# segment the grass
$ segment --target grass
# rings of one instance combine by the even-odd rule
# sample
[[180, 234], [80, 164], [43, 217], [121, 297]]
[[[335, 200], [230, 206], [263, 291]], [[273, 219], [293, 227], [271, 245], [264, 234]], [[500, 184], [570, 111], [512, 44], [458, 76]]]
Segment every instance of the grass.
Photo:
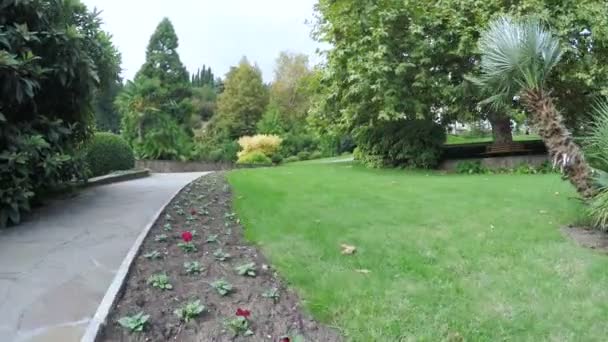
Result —
[[[473, 137], [457, 135], [448, 135], [446, 145], [463, 144], [483, 143], [488, 142], [492, 142], [493, 140], [492, 136], [484, 137]], [[533, 134], [531, 135], [517, 135], [513, 136], [513, 141], [529, 141], [540, 140], [540, 136]]]
[[[285, 279], [300, 293], [307, 307], [317, 319], [340, 329], [348, 341], [461, 341], [543, 341], [604, 341], [608, 332], [608, 257], [580, 247], [562, 236], [560, 227], [578, 220], [581, 208], [570, 186], [555, 175], [512, 175], [474, 176], [416, 173], [393, 170], [369, 170], [347, 163], [334, 164], [297, 164], [276, 168], [239, 170], [229, 174], [229, 180], [235, 189], [236, 209], [245, 224], [247, 238], [259, 244]], [[357, 246], [357, 254], [350, 256], [340, 255], [341, 242]], [[357, 273], [358, 268], [370, 270], [369, 274]]]

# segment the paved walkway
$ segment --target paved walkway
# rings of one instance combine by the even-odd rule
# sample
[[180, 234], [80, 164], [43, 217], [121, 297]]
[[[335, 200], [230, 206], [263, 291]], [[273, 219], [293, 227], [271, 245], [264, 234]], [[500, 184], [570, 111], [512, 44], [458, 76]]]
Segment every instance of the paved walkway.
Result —
[[38, 210], [23, 224], [13, 229], [0, 231], [0, 342], [19, 341], [70, 342], [78, 341], [83, 334], [89, 320], [94, 314], [122, 261], [136, 238], [171, 195], [204, 173], [188, 173], [184, 174], [154, 174], [148, 178], [87, 189], [68, 199], [56, 201]]

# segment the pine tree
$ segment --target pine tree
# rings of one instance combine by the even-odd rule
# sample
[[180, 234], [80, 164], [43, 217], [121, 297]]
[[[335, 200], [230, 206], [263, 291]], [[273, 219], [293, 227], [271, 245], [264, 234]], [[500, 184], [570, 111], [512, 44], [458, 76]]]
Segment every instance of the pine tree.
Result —
[[171, 22], [168, 18], [164, 18], [157, 27], [148, 44], [146, 55], [146, 61], [137, 74], [135, 78], [145, 77], [153, 79], [158, 78], [164, 86], [166, 86], [188, 82], [189, 76], [187, 71], [180, 59], [177, 49], [179, 45], [178, 38]]

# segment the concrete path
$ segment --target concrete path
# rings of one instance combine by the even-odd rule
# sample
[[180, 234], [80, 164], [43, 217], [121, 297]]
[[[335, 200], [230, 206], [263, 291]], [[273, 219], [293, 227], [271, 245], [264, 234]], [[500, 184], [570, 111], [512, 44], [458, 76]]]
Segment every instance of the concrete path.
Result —
[[154, 174], [148, 178], [86, 189], [72, 198], [56, 201], [38, 210], [23, 224], [12, 229], [0, 231], [0, 342], [24, 341], [64, 342], [79, 341], [85, 330], [88, 322], [95, 312], [122, 261], [135, 239], [167, 200], [178, 190], [205, 173], [187, 173], [183, 174]]

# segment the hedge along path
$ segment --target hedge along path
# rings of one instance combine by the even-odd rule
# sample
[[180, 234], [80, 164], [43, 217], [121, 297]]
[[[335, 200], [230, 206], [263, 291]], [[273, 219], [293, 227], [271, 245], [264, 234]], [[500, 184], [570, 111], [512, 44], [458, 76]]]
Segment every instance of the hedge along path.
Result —
[[[307, 341], [341, 341], [339, 334], [335, 331], [319, 324], [302, 312], [297, 295], [286, 287], [280, 278], [258, 250], [244, 241], [240, 222], [232, 210], [231, 193], [222, 173], [216, 173], [199, 179], [183, 190], [166, 209], [149, 233], [140, 250], [126, 284], [124, 294], [118, 301], [98, 341], [224, 341], [228, 340], [245, 341], [277, 341], [282, 337], [289, 337], [292, 341], [301, 336]], [[131, 333], [116, 322], [121, 318], [134, 315], [142, 312], [151, 316], [142, 333]], [[186, 324], [173, 311], [197, 299], [206, 310]], [[250, 312], [247, 320], [253, 336], [235, 335], [227, 323], [237, 318], [236, 312]], [[150, 285], [148, 281], [154, 274], [166, 274], [173, 289], [164, 291]], [[191, 242], [197, 249], [188, 253], [177, 244], [184, 243], [183, 232], [193, 233]], [[223, 296], [217, 289], [217, 280], [222, 280], [231, 285], [232, 290]], [[187, 271], [184, 264], [198, 262], [202, 267], [199, 273], [192, 274]], [[148, 260], [144, 255], [150, 256], [152, 251], [158, 251], [162, 257]], [[255, 276], [238, 274], [251, 269], [248, 264], [253, 264]]]

